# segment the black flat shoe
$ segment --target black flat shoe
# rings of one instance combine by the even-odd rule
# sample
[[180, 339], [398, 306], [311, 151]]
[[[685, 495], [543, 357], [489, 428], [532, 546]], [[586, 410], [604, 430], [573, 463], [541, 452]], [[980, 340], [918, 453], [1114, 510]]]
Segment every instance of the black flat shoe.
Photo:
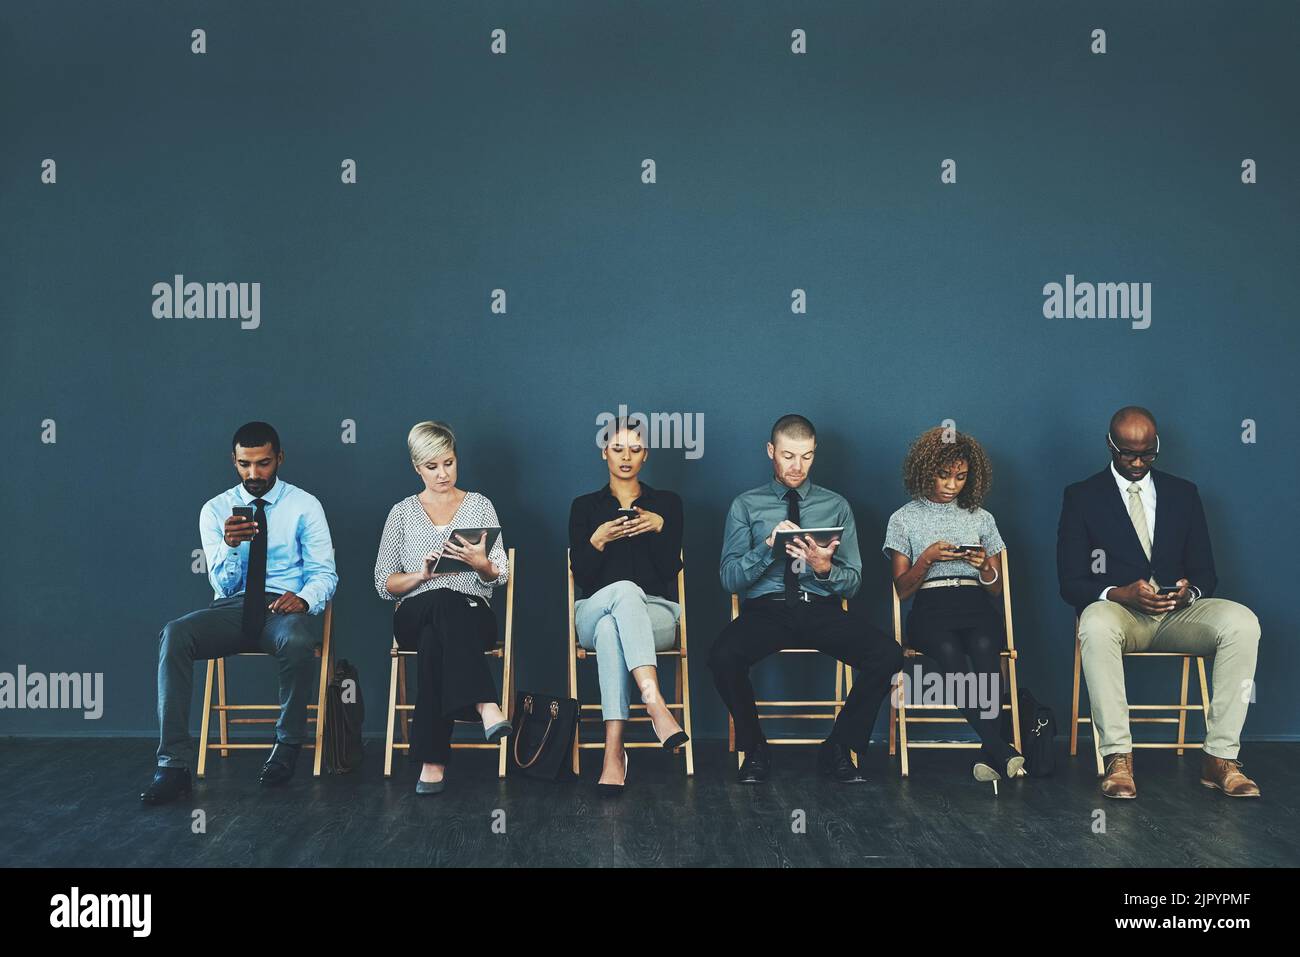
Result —
[[259, 778], [259, 783], [264, 787], [275, 787], [284, 785], [292, 778], [301, 747], [277, 742], [262, 769]]
[[624, 794], [628, 764], [628, 755], [626, 749], [624, 752], [624, 784], [597, 783], [598, 792], [602, 797], [609, 798], [620, 797]]
[[757, 784], [766, 782], [770, 774], [770, 756], [766, 747], [762, 747], [747, 752], [737, 774], [737, 782], [743, 784]]
[[149, 785], [140, 795], [141, 804], [152, 806], [170, 803], [191, 794], [192, 790], [190, 775], [188, 768], [158, 767]]
[[821, 775], [830, 778], [838, 783], [864, 783], [866, 779], [852, 760], [849, 748], [833, 740], [828, 740], [822, 743], [818, 757], [818, 770]]

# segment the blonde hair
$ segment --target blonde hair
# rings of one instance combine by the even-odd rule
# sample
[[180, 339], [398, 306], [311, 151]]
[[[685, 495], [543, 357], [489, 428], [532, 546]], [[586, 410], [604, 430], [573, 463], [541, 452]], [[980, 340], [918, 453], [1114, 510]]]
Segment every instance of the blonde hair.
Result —
[[436, 460], [448, 451], [455, 452], [455, 437], [449, 425], [440, 421], [423, 421], [413, 426], [408, 434], [407, 443], [412, 463], [417, 469], [429, 462]]

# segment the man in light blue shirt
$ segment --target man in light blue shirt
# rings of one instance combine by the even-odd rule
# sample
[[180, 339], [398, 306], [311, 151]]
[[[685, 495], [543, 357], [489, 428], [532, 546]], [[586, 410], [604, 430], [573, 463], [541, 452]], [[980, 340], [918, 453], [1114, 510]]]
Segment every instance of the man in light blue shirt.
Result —
[[284, 457], [277, 432], [267, 423], [253, 422], [240, 427], [232, 441], [232, 460], [242, 483], [210, 499], [200, 511], [200, 533], [214, 595], [211, 605], [167, 623], [160, 634], [158, 676], [160, 739], [155, 776], [141, 798], [143, 804], [165, 804], [191, 792], [191, 784], [185, 757], [190, 745], [189, 720], [194, 660], [217, 658], [257, 650], [276, 657], [279, 667], [281, 715], [276, 726], [276, 742], [259, 778], [264, 787], [284, 784], [292, 776], [305, 734], [307, 706], [312, 694], [311, 667], [319, 640], [308, 619], [321, 613], [337, 587], [332, 541], [321, 504], [315, 497], [277, 477]]
[[[850, 752], [864, 753], [875, 717], [903, 658], [898, 644], [876, 628], [850, 617], [840, 602], [855, 595], [861, 583], [861, 566], [855, 522], [845, 498], [809, 480], [816, 447], [816, 430], [805, 417], [791, 414], [781, 417], [773, 427], [767, 448], [773, 475], [761, 485], [736, 497], [726, 519], [720, 569], [722, 586], [745, 600], [740, 615], [723, 630], [711, 651], [709, 664], [717, 687], [734, 720], [736, 748], [746, 755], [738, 774], [739, 783], [755, 784], [766, 781], [770, 772], [768, 745], [761, 729], [749, 670], [756, 662], [784, 648], [815, 648], [857, 669], [857, 678], [819, 755], [818, 772], [840, 783], [858, 783], [864, 780]], [[774, 535], [783, 530], [843, 528], [837, 537], [820, 543], [811, 536], [795, 536], [783, 556], [774, 555]]]

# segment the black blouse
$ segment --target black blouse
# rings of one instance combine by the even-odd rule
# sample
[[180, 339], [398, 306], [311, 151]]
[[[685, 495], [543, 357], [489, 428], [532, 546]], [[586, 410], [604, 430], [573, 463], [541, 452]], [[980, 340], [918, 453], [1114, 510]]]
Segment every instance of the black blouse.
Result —
[[680, 556], [683, 532], [683, 517], [680, 497], [675, 492], [654, 489], [642, 481], [640, 495], [633, 504], [660, 515], [665, 523], [660, 533], [648, 533], [609, 542], [601, 552], [590, 543], [590, 537], [599, 525], [617, 518], [620, 504], [607, 485], [596, 491], [576, 498], [571, 505], [569, 528], [571, 565], [575, 581], [585, 597], [589, 597], [601, 588], [616, 581], [629, 580], [641, 587], [648, 594], [676, 601], [676, 575], [683, 565]]

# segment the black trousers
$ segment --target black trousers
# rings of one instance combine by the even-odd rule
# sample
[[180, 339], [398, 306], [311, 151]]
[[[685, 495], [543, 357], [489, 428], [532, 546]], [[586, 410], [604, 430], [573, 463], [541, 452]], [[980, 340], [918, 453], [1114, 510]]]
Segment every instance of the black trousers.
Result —
[[917, 592], [905, 624], [909, 646], [923, 655], [944, 675], [974, 675], [976, 689], [987, 688], [996, 692], [998, 712], [994, 717], [982, 716], [980, 707], [963, 707], [962, 712], [985, 746], [997, 756], [1008, 748], [1000, 733], [1001, 699], [1001, 651], [1006, 646], [1002, 620], [982, 588], [965, 586], [922, 589]]
[[393, 632], [400, 650], [417, 651], [418, 688], [412, 726], [411, 757], [422, 763], [446, 764], [451, 754], [450, 744], [455, 719], [481, 721], [473, 705], [482, 702], [496, 702], [498, 695], [484, 652], [495, 645], [497, 633], [495, 615], [485, 599], [444, 588], [430, 590], [401, 601], [394, 613]]
[[716, 686], [734, 720], [737, 750], [749, 751], [766, 742], [759, 721], [749, 671], [755, 663], [784, 648], [812, 647], [857, 669], [853, 687], [829, 737], [861, 754], [866, 749], [875, 718], [903, 661], [898, 644], [878, 629], [849, 615], [837, 601], [808, 603], [761, 598], [745, 602], [741, 614], [724, 629], [712, 648], [709, 662]]

